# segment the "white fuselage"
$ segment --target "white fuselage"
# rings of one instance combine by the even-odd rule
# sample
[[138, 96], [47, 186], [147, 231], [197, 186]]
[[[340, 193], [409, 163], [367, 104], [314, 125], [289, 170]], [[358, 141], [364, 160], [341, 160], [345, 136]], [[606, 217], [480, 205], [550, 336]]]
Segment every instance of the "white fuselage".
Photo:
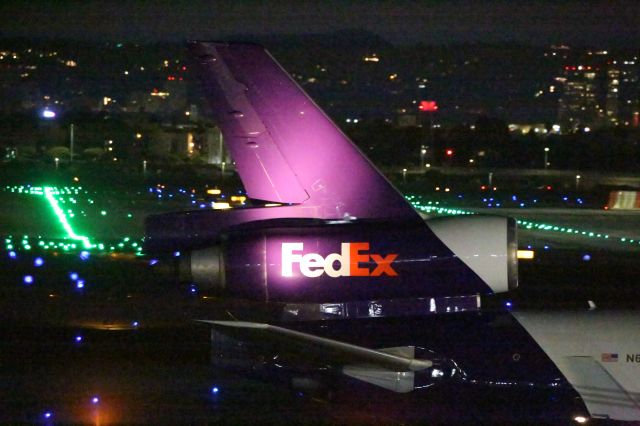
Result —
[[514, 316], [543, 349], [581, 396], [592, 416], [627, 421], [640, 421], [640, 312], [628, 311], [594, 311], [579, 312], [513, 312]]

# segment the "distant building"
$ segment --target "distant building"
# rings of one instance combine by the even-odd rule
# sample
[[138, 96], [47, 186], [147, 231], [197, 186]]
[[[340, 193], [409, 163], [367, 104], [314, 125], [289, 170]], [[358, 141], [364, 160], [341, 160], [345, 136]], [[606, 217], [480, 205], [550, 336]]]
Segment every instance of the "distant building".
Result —
[[208, 164], [220, 165], [222, 163], [231, 164], [231, 160], [229, 154], [224, 145], [222, 135], [218, 127], [205, 125], [198, 125], [190, 123], [167, 124], [162, 124], [161, 131], [157, 132], [149, 143], [149, 153], [156, 157], [168, 157], [172, 155], [185, 159], [188, 158], [198, 158]]
[[617, 60], [609, 59], [602, 63], [594, 65], [569, 65], [565, 66], [561, 77], [556, 78], [562, 85], [562, 92], [559, 99], [558, 112], [558, 119], [564, 131], [573, 131], [605, 126], [629, 126], [638, 127], [640, 116], [640, 82], [637, 57], [632, 60]]
[[418, 124], [418, 119], [417, 114], [403, 113], [397, 115], [397, 126], [400, 127], [416, 127]]
[[617, 125], [638, 127], [640, 115], [640, 82], [638, 68], [638, 61], [634, 58], [633, 60], [613, 61], [607, 65], [606, 86], [606, 118], [609, 125]]
[[554, 126], [550, 131], [547, 127], [545, 123], [508, 123], [508, 128], [511, 133], [525, 135], [531, 132], [535, 134], [541, 135], [545, 135], [551, 133], [559, 134], [559, 126]]
[[558, 115], [558, 119], [563, 130], [574, 131], [585, 127], [590, 128], [602, 123], [604, 115], [604, 106], [599, 103], [599, 83], [598, 78], [599, 68], [591, 65], [572, 65], [564, 67], [563, 76], [556, 79], [563, 84], [562, 94], [559, 99]]

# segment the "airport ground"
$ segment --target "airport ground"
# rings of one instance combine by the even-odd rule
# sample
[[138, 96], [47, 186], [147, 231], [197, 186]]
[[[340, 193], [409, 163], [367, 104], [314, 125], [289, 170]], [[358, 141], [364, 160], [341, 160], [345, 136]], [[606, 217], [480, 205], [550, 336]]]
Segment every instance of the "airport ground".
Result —
[[[169, 187], [160, 194], [155, 187], [107, 193], [86, 188], [91, 193], [79, 198], [77, 231], [89, 233], [93, 239], [115, 244], [115, 251], [93, 252], [84, 261], [76, 250], [16, 249], [16, 259], [4, 245], [0, 263], [0, 423], [52, 423], [249, 424], [421, 423], [428, 421], [445, 424], [451, 419], [485, 422], [516, 422], [532, 415], [539, 421], [547, 409], [550, 424], [560, 421], [563, 401], [555, 401], [556, 396], [524, 394], [473, 389], [461, 395], [455, 387], [443, 384], [429, 394], [404, 398], [347, 383], [344, 392], [328, 399], [294, 391], [290, 387], [211, 367], [208, 327], [192, 321], [221, 309], [213, 299], [177, 285], [149, 265], [150, 259], [116, 247], [121, 235], [140, 238], [145, 214], [190, 207], [194, 198], [178, 191], [168, 199]], [[638, 245], [640, 238], [640, 214], [546, 205], [542, 208], [491, 208], [465, 205], [465, 209], [479, 213], [505, 214], [543, 227], [519, 227], [519, 248], [535, 250], [535, 259], [520, 261], [520, 287], [512, 294], [483, 300], [487, 309], [503, 309], [506, 299], [517, 309], [586, 309], [588, 299], [602, 309], [637, 309], [640, 305]], [[66, 235], [43, 196], [20, 194], [6, 190], [0, 193], [1, 233], [17, 241], [25, 235], [59, 239]], [[68, 277], [74, 271], [87, 283], [81, 290], [76, 281]], [[563, 227], [578, 230], [579, 234], [560, 231]], [[35, 280], [31, 285], [24, 282], [27, 274]], [[43, 265], [35, 267], [36, 258], [43, 259]], [[91, 199], [93, 203], [84, 205], [82, 199]]]

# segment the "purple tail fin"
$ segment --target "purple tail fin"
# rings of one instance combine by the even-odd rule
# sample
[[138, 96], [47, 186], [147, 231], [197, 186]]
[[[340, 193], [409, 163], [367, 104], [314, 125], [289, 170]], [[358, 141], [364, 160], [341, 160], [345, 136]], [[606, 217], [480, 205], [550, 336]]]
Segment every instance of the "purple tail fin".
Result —
[[207, 96], [248, 195], [252, 198], [286, 204], [293, 204], [304, 210], [307, 217], [334, 219], [349, 216], [361, 218], [397, 218], [416, 219], [417, 214], [401, 195], [296, 83], [265, 49], [257, 45], [204, 42], [193, 42], [190, 46], [191, 53], [195, 57]]

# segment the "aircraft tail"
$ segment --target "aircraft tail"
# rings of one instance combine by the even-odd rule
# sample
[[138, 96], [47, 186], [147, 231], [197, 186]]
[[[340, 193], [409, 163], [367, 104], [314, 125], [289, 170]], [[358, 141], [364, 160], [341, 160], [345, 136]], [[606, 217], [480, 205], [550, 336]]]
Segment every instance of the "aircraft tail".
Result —
[[264, 48], [258, 45], [208, 42], [191, 42], [190, 48], [203, 82], [208, 100], [249, 197], [276, 203], [300, 205], [315, 218], [332, 219], [345, 217], [372, 218], [418, 218], [417, 214], [401, 195], [312, 100]]

